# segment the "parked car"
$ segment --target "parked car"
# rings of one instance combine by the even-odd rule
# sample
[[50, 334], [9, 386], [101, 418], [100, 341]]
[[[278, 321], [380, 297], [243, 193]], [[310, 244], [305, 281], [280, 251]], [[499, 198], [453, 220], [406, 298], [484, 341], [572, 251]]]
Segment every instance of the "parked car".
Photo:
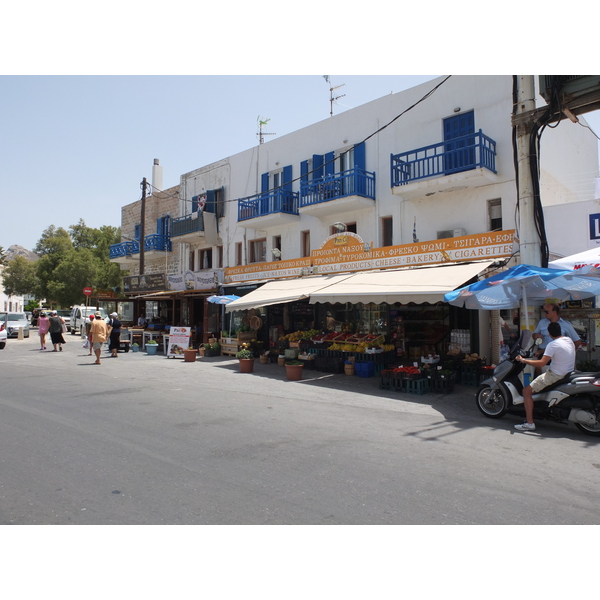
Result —
[[57, 309], [57, 312], [58, 316], [62, 317], [67, 328], [67, 332], [71, 330], [71, 310], [67, 309]]
[[73, 336], [79, 331], [81, 334], [81, 328], [83, 327], [85, 332], [85, 323], [89, 321], [89, 315], [94, 313], [99, 309], [102, 315], [107, 324], [110, 320], [104, 308], [97, 309], [99, 308], [88, 306], [74, 306], [71, 312], [70, 321], [71, 329], [70, 331]]
[[4, 349], [6, 345], [7, 337], [7, 333], [4, 319], [2, 318], [6, 316], [5, 314], [0, 314], [0, 349]]
[[19, 313], [13, 313], [9, 312], [4, 314], [5, 318], [5, 326], [8, 337], [17, 337], [19, 333], [19, 329], [23, 328], [23, 334], [25, 338], [28, 338], [30, 334], [29, 325], [25, 312]]

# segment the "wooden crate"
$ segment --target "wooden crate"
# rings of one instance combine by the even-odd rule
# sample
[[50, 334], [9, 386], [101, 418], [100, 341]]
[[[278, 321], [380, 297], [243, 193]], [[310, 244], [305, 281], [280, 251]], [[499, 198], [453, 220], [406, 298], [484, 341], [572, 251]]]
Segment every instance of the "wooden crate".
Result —
[[[221, 354], [228, 356], [234, 356], [238, 351], [238, 339], [234, 338], [221, 338], [219, 342], [221, 346]], [[231, 343], [226, 343], [228, 339]]]

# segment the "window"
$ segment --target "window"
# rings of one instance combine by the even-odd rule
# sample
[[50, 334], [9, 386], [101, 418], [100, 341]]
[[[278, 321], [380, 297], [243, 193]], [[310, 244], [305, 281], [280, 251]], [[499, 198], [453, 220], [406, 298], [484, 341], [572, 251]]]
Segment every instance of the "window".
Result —
[[382, 229], [382, 247], [393, 246], [393, 217], [385, 217], [381, 219]]
[[249, 263], [262, 262], [266, 262], [266, 238], [261, 239], [253, 240], [249, 242]]
[[501, 199], [495, 199], [491, 200], [488, 200], [488, 205], [489, 227], [490, 231], [502, 230], [503, 225], [502, 222], [502, 212]]
[[217, 249], [217, 254], [215, 268], [221, 268], [224, 266], [223, 263], [223, 246], [217, 246], [216, 251]]
[[194, 270], [195, 272], [195, 254], [196, 254], [195, 250], [190, 249], [189, 254], [189, 270], [193, 272]]
[[[346, 229], [345, 231], [348, 232], [357, 233], [357, 227], [356, 222], [352, 223], [345, 223]], [[338, 234], [343, 235], [344, 232], [341, 232], [336, 228], [332, 225], [330, 228], [330, 235], [334, 235]]]
[[238, 242], [235, 247], [235, 253], [236, 251], [235, 259], [236, 263], [235, 261], [236, 266], [240, 266], [243, 264], [242, 259], [242, 243]]
[[281, 258], [281, 236], [274, 236], [272, 242], [272, 249], [273, 259], [276, 260], [280, 260]]
[[199, 269], [210, 269], [212, 266], [212, 248], [207, 248], [199, 250]]
[[302, 257], [309, 257], [311, 252], [310, 243], [310, 231], [301, 231], [301, 245]]

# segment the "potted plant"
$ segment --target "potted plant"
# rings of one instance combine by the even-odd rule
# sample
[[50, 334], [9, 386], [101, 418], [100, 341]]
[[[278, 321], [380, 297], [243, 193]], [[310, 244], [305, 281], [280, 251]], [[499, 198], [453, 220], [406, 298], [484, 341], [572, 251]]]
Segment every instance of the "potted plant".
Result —
[[155, 340], [151, 340], [146, 343], [146, 350], [149, 355], [154, 355], [157, 353], [158, 347], [158, 342]]
[[133, 352], [139, 352], [139, 344], [136, 342], [134, 342], [131, 346]]
[[183, 349], [184, 361], [185, 362], [195, 362], [196, 360], [197, 355], [197, 351], [194, 347], [190, 347]]
[[245, 347], [244, 347], [239, 351], [237, 352], [236, 357], [239, 361], [239, 367], [241, 373], [252, 373], [254, 365], [254, 356], [251, 350]]
[[286, 372], [287, 379], [293, 381], [301, 380], [303, 371], [304, 363], [298, 360], [289, 360], [285, 362]]

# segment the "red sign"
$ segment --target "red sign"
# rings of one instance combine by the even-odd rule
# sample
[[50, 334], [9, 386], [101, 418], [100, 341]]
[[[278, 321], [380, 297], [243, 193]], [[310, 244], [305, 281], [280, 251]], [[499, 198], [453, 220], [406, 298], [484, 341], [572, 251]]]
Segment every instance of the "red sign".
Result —
[[84, 295], [89, 296], [91, 296], [93, 292], [93, 288], [89, 287], [85, 287], [83, 290]]

